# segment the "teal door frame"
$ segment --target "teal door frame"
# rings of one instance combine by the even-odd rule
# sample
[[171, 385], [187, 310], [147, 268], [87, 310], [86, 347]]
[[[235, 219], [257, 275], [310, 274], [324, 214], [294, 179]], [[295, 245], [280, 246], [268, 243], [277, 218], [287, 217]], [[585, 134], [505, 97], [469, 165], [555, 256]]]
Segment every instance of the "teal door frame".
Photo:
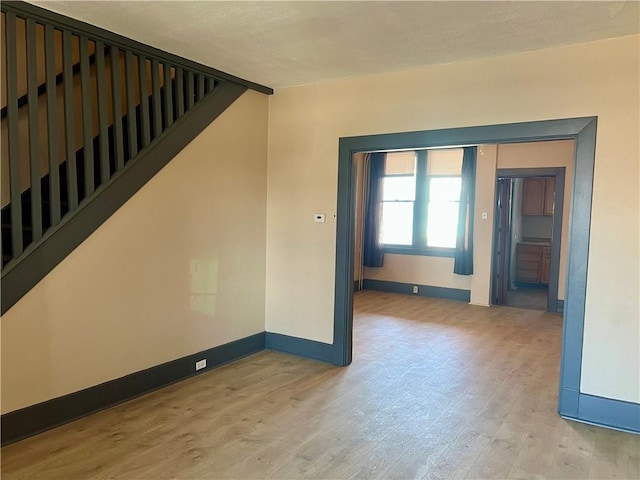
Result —
[[[575, 140], [575, 151], [571, 199], [570, 238], [567, 274], [567, 287], [564, 311], [562, 350], [558, 411], [562, 416], [589, 421], [589, 413], [599, 409], [593, 406], [594, 398], [612, 402], [617, 401], [581, 394], [580, 387], [591, 211], [597, 123], [597, 117], [576, 118], [398, 133], [339, 138], [335, 282], [334, 328], [332, 359], [334, 364], [345, 366], [352, 362], [354, 234], [355, 200], [355, 177], [353, 156], [356, 152], [401, 149], [412, 149], [458, 145], [500, 144], [569, 139]], [[616, 427], [633, 430], [639, 426], [616, 425], [617, 417], [624, 416], [638, 405], [618, 402], [616, 418], [599, 421]], [[581, 404], [589, 411], [582, 411]]]
[[[565, 167], [553, 167], [539, 168], [513, 168], [496, 170], [496, 187], [494, 207], [497, 203], [498, 193], [498, 178], [510, 178], [551, 177], [555, 178], [553, 223], [551, 243], [551, 257], [548, 288], [547, 308], [548, 312], [562, 313], [564, 301], [558, 300], [559, 280], [560, 254], [564, 209]], [[496, 229], [498, 224], [494, 222], [492, 261], [491, 290], [491, 305], [495, 297], [494, 292], [496, 251], [498, 234]]]

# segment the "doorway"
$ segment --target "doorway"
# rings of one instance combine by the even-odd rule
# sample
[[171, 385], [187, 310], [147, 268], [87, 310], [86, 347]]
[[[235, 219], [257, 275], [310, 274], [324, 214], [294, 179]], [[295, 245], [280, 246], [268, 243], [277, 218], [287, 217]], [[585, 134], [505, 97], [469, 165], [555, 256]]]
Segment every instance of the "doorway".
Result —
[[492, 304], [562, 313], [562, 302], [558, 297], [560, 253], [564, 196], [565, 168], [502, 169], [497, 170], [493, 260], [492, 265]]
[[414, 149], [421, 146], [474, 145], [485, 143], [508, 143], [566, 139], [574, 139], [575, 145], [572, 196], [572, 213], [567, 274], [567, 294], [563, 317], [562, 358], [560, 375], [559, 414], [578, 419], [578, 402], [582, 396], [580, 390], [588, 257], [597, 117], [584, 117], [519, 123], [372, 135], [340, 138], [339, 143], [335, 271], [334, 322], [332, 352], [332, 362], [337, 365], [349, 365], [352, 360], [353, 310], [354, 219], [355, 215], [353, 154], [357, 152], [402, 149]]

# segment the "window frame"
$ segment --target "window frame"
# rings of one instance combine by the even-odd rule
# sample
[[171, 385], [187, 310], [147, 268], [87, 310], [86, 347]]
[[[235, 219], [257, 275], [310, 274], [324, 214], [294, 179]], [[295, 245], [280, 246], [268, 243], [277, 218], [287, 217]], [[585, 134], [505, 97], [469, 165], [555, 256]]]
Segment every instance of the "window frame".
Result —
[[[416, 153], [416, 168], [415, 172], [416, 184], [415, 196], [413, 212], [413, 232], [412, 245], [392, 244], [381, 244], [385, 253], [396, 254], [442, 257], [448, 257], [453, 258], [455, 255], [455, 247], [435, 247], [427, 246], [427, 236], [428, 214], [429, 192], [431, 178], [460, 178], [462, 174], [458, 175], [441, 174], [428, 175], [427, 164], [427, 154], [428, 150], [418, 150]], [[393, 174], [384, 176], [386, 177], [398, 176]]]

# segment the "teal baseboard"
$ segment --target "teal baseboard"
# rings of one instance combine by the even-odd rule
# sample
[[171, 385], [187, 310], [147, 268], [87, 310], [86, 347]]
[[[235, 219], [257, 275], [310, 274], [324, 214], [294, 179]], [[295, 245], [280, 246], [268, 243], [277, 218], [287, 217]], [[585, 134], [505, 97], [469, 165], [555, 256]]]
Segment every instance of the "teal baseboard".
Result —
[[[91, 387], [2, 415], [0, 419], [2, 445], [6, 445], [61, 425], [151, 392], [158, 389], [252, 354], [264, 350], [266, 335], [262, 332], [257, 334], [140, 371]], [[195, 373], [195, 362], [203, 359], [207, 359], [207, 367]]]
[[609, 428], [640, 434], [640, 404], [586, 394], [573, 391], [563, 390], [561, 394], [559, 414], [564, 418]]
[[559, 393], [558, 412], [562, 417], [571, 418], [577, 418], [578, 414], [578, 409], [580, 396], [580, 392], [578, 390], [570, 388], [562, 388]]
[[[425, 285], [420, 285], [397, 282], [377, 280], [365, 279], [363, 287], [366, 290], [373, 290], [419, 296], [448, 299], [453, 300], [470, 302], [470, 291], [466, 290], [450, 288]], [[418, 287], [418, 293], [414, 295], [413, 290], [414, 285]]]
[[332, 363], [333, 357], [333, 345], [301, 338], [269, 332], [265, 332], [265, 348], [268, 349], [296, 355], [316, 360]]
[[[263, 350], [265, 348], [332, 363], [333, 345], [269, 332], [260, 333], [140, 371], [91, 387], [5, 414], [0, 417], [1, 435], [1, 444], [6, 445], [34, 435], [119, 404], [145, 394]], [[195, 362], [206, 358], [207, 367], [195, 373]]]

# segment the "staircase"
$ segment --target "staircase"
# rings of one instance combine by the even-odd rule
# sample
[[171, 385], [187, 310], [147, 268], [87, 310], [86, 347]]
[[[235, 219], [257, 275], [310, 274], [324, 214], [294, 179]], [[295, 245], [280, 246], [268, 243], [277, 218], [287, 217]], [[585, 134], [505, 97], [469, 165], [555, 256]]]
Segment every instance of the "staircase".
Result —
[[3, 154], [3, 189], [10, 195], [4, 200], [1, 215], [2, 233], [2, 314], [7, 310], [86, 238], [248, 88], [269, 94], [272, 90], [89, 25], [22, 2], [1, 2], [6, 62], [2, 80], [6, 86], [6, 104], [2, 109], [3, 137], [9, 155]]
[[[78, 199], [80, 203], [102, 185], [100, 156], [87, 155], [90, 164], [87, 172], [85, 166], [85, 146], [75, 152], [76, 187]], [[52, 226], [52, 194], [50, 187], [52, 180], [49, 173], [40, 178], [41, 204], [41, 224], [44, 233]], [[23, 222], [21, 226], [22, 231], [23, 249], [28, 248], [33, 242], [33, 231], [29, 220], [33, 218], [31, 188], [27, 188], [21, 195], [21, 206]], [[13, 259], [11, 214], [11, 203], [2, 209], [1, 217], [2, 221], [2, 266], [7, 265]], [[65, 200], [69, 195], [67, 160], [59, 164], [57, 177], [59, 182], [59, 192], [55, 194], [60, 197], [60, 214], [62, 219], [69, 211], [69, 204]], [[119, 170], [113, 151], [115, 139], [114, 124], [108, 126], [107, 143], [111, 148], [108, 158], [108, 177], [110, 178]], [[123, 166], [133, 159], [130, 150], [128, 127], [130, 117], [126, 114], [121, 117], [121, 122], [123, 133]], [[139, 151], [143, 149], [142, 138], [141, 105], [134, 106], [136, 114], [132, 116], [135, 123], [136, 136], [130, 141], [135, 142], [135, 148]], [[90, 152], [99, 152], [101, 138], [99, 134], [92, 139]], [[176, 98], [176, 82], [174, 78], [170, 84], [174, 92], [172, 98]], [[149, 110], [153, 109], [153, 96], [148, 97]], [[161, 98], [161, 108], [164, 108], [165, 99]], [[187, 104], [186, 91], [183, 95], [185, 104]], [[162, 130], [166, 129], [166, 122], [163, 122]], [[160, 89], [161, 96], [165, 87]], [[211, 93], [205, 89], [205, 94]], [[152, 135], [151, 140], [156, 140]], [[214, 87], [215, 83], [210, 86]]]

